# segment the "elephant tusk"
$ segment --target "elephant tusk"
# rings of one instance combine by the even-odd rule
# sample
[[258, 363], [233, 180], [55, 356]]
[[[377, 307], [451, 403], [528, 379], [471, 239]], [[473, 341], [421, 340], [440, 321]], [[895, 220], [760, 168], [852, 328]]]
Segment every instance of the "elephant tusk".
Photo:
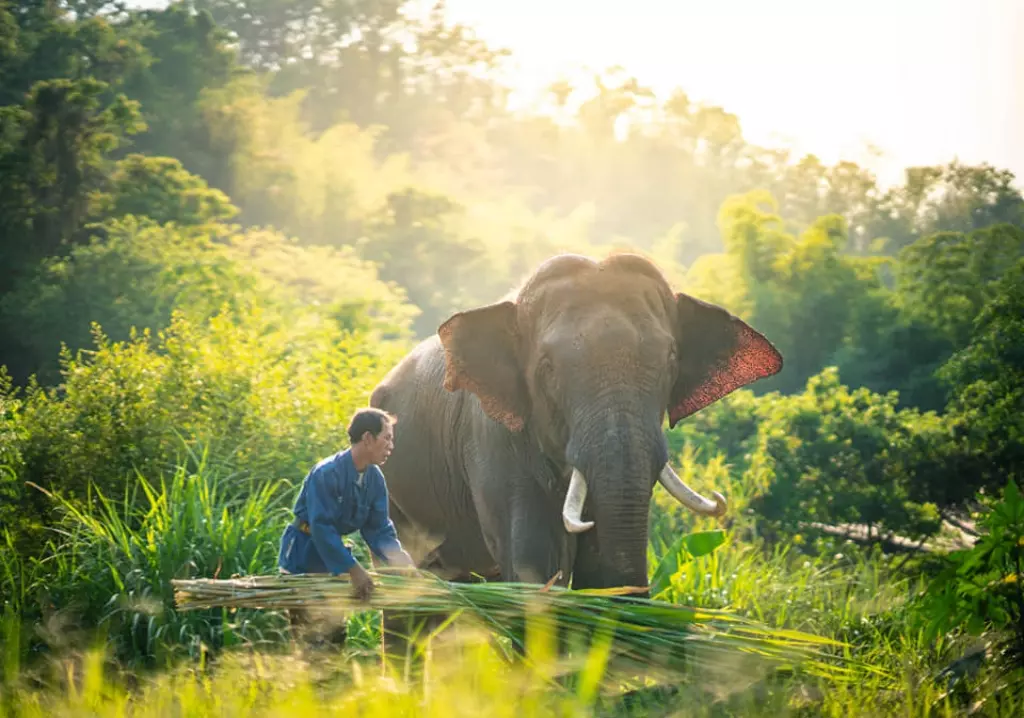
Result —
[[594, 521], [581, 521], [583, 507], [587, 492], [587, 484], [583, 475], [578, 469], [573, 468], [570, 483], [563, 506], [563, 522], [567, 531], [574, 534], [584, 532], [594, 527]]
[[727, 503], [724, 497], [718, 492], [713, 492], [714, 502], [700, 495], [687, 486], [667, 462], [659, 475], [659, 482], [675, 499], [694, 512], [702, 515], [715, 516], [722, 516], [726, 512]]

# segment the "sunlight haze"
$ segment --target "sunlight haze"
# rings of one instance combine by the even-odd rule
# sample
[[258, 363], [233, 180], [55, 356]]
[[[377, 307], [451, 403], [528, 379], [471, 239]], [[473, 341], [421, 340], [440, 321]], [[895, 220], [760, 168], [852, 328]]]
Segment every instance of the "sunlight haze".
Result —
[[[986, 162], [1011, 169], [1018, 178], [1024, 177], [1024, 50], [1024, 3], [1019, 0], [864, 0], [855, 4], [816, 0], [721, 0], [717, 2], [634, 0], [626, 5], [568, 0], [548, 3], [537, 0], [447, 0], [449, 18], [474, 26], [487, 43], [510, 48], [517, 70], [511, 81], [530, 94], [561, 75], [576, 76], [583, 66], [597, 71], [617, 64], [663, 96], [680, 86], [693, 100], [716, 104], [739, 117], [746, 140], [765, 146], [787, 145], [799, 152], [813, 152], [827, 162], [848, 158], [878, 168], [883, 182], [898, 180], [903, 166], [944, 162], [957, 157], [966, 162]], [[865, 148], [870, 144], [884, 152], [887, 162], [872, 161]]]
[[[718, 105], [738, 116], [746, 140], [764, 146], [787, 146], [796, 154], [813, 153], [829, 163], [848, 158], [877, 171], [882, 184], [899, 181], [906, 166], [944, 163], [956, 157], [967, 163], [985, 162], [1013, 171], [1021, 185], [1024, 172], [1024, 20], [1024, 0], [863, 0], [857, 3], [815, 0], [634, 0], [627, 5], [581, 0], [446, 0], [447, 18], [472, 26], [489, 45], [510, 49], [508, 82], [516, 92], [511, 101], [530, 105], [553, 80], [566, 77], [587, 92], [593, 88], [591, 73], [618, 65], [663, 97], [680, 87], [695, 101]], [[129, 6], [163, 6], [162, 0], [134, 0]], [[410, 7], [430, 9], [436, 0], [412, 0]]]

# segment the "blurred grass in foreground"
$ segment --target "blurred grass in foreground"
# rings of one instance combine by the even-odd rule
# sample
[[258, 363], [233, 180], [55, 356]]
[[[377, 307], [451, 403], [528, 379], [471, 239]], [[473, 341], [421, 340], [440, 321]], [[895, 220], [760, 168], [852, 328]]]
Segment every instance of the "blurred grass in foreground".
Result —
[[[407, 683], [398, 674], [381, 672], [376, 661], [350, 652], [298, 650], [282, 656], [242, 650], [221, 655], [216, 661], [154, 674], [119, 673], [100, 649], [52, 661], [47, 680], [38, 683], [26, 676], [17, 684], [0, 686], [0, 714], [13, 717], [78, 715], [109, 716], [263, 716], [321, 714], [356, 716], [734, 716], [960, 716], [971, 712], [943, 695], [942, 686], [911, 682], [889, 685], [876, 678], [838, 684], [783, 675], [763, 675], [747, 672], [742, 664], [722, 665], [719, 670], [697, 669], [687, 682], [661, 686], [637, 673], [629, 679], [606, 672], [608, 655], [597, 646], [587, 653], [582, 670], [571, 681], [560, 675], [531, 648], [525, 663], [509, 663], [487, 633], [469, 630], [435, 647], [422, 677]], [[974, 715], [1014, 715], [1012, 707], [982, 704]]]

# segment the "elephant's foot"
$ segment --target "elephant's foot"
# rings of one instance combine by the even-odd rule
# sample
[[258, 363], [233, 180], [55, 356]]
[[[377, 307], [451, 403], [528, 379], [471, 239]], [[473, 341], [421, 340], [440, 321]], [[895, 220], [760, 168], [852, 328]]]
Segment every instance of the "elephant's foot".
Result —
[[444, 614], [424, 614], [390, 610], [382, 611], [382, 641], [381, 648], [382, 670], [385, 675], [391, 675], [408, 683], [417, 682], [423, 677], [433, 652], [432, 647], [434, 634], [447, 618]]

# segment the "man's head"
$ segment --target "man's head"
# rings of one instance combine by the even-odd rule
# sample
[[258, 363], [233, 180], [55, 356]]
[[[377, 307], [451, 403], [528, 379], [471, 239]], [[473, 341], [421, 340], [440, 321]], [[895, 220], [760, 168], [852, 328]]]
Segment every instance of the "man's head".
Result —
[[381, 465], [385, 463], [393, 448], [395, 417], [382, 410], [375, 408], [364, 408], [358, 410], [353, 416], [348, 427], [348, 433], [352, 446], [358, 450], [368, 463]]

